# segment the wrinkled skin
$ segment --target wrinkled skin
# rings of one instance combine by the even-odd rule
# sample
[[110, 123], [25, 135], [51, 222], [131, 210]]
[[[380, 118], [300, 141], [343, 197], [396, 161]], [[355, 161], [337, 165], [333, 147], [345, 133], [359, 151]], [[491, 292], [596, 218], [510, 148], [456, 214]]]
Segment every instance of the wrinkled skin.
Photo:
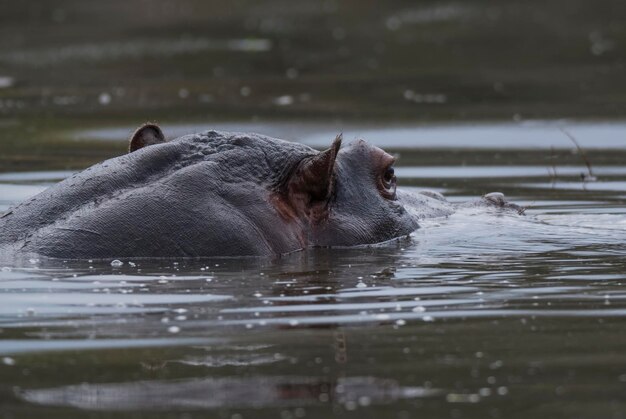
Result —
[[[394, 159], [385, 152], [360, 140], [341, 149], [339, 137], [327, 151], [319, 152], [305, 146], [259, 135], [210, 131], [181, 137], [166, 143], [159, 128], [153, 125], [145, 125], [136, 132], [131, 141], [129, 154], [108, 160], [78, 173], [8, 211], [0, 217], [0, 252], [4, 254], [30, 254], [56, 258], [77, 259], [137, 257], [268, 256], [282, 254], [316, 246], [352, 246], [379, 243], [407, 235], [418, 228], [418, 218], [450, 215], [454, 208], [436, 193], [409, 194], [396, 191], [392, 167]], [[499, 196], [478, 201], [479, 205], [512, 206]]]

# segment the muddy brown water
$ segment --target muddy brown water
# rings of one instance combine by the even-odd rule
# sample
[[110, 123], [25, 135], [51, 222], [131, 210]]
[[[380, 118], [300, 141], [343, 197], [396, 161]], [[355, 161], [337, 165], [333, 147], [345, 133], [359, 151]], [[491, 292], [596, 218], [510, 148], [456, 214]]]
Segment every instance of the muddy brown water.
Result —
[[[0, 418], [9, 418], [367, 418], [622, 418], [626, 416], [626, 265], [626, 168], [625, 1], [595, 2], [552, 0], [377, 2], [357, 0], [316, 2], [235, 0], [227, 3], [205, 0], [97, 2], [74, 0], [0, 1], [0, 212], [95, 162], [123, 153], [127, 136], [144, 120], [160, 122], [169, 138], [210, 128], [259, 132], [324, 148], [341, 131], [346, 141], [361, 137], [399, 156], [397, 171], [401, 188], [438, 190], [456, 202], [499, 190], [527, 208], [524, 216], [466, 209], [447, 218], [427, 220], [408, 238], [377, 246], [354, 249], [318, 249], [273, 259], [123, 260], [119, 267], [109, 261], [3, 260], [0, 264]], [[562, 130], [578, 139], [585, 158]]]

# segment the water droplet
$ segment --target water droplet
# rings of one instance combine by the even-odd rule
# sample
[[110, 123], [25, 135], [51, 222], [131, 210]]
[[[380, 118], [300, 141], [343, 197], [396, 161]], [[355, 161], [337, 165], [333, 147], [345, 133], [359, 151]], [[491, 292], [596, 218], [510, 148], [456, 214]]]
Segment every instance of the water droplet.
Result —
[[486, 397], [491, 395], [492, 393], [491, 389], [487, 387], [479, 389], [479, 393], [482, 397]]
[[288, 106], [293, 104], [294, 100], [293, 96], [289, 95], [285, 95], [274, 98], [273, 102], [275, 105], [282, 106]]
[[180, 332], [180, 327], [176, 326], [171, 326], [166, 330], [170, 333], [171, 333], [175, 334]]
[[337, 27], [333, 29], [332, 34], [333, 38], [338, 41], [344, 40], [346, 37], [346, 31], [345, 29], [340, 27]]
[[357, 407], [357, 405], [355, 401], [349, 400], [344, 405], [345, 409], [348, 410], [355, 410]]
[[198, 96], [198, 101], [202, 103], [209, 103], [213, 102], [214, 98], [213, 95], [207, 94], [200, 94], [199, 98]]
[[99, 103], [104, 106], [109, 105], [111, 101], [111, 95], [108, 93], [104, 92], [99, 95], [98, 100]]
[[12, 86], [14, 82], [14, 80], [12, 77], [4, 76], [0, 76], [0, 88], [7, 88]]
[[387, 19], [385, 23], [388, 30], [394, 31], [398, 30], [401, 26], [402, 22], [401, 21], [398, 17], [394, 16], [392, 16]]
[[3, 357], [2, 360], [3, 364], [4, 364], [8, 366], [12, 366], [16, 363], [14, 359], [10, 357]]
[[124, 263], [121, 261], [116, 259], [111, 262], [111, 266], [114, 267], [119, 267], [123, 266]]
[[298, 70], [294, 68], [290, 68], [286, 70], [286, 74], [287, 78], [292, 79], [294, 79], [298, 77]]
[[503, 365], [503, 361], [501, 360], [497, 360], [495, 361], [489, 365], [489, 368], [492, 369], [497, 369], [502, 367]]

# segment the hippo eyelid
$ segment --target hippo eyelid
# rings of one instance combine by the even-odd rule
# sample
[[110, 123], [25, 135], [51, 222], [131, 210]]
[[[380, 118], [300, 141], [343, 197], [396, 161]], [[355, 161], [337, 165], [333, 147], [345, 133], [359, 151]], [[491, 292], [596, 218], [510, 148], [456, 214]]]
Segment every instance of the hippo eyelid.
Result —
[[395, 174], [395, 170], [392, 163], [386, 167], [382, 174], [379, 175], [377, 185], [380, 193], [385, 199], [392, 200], [396, 200], [397, 179]]

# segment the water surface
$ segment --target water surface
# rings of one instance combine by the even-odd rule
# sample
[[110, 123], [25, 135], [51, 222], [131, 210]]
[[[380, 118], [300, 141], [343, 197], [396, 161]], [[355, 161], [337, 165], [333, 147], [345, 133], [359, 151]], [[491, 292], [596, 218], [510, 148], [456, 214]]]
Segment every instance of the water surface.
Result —
[[[125, 260], [113, 267], [110, 260], [78, 261], [24, 260], [6, 264], [0, 272], [0, 403], [5, 417], [80, 417], [84, 416], [269, 418], [328, 417], [622, 417], [625, 413], [626, 364], [624, 322], [626, 318], [626, 217], [624, 210], [626, 172], [612, 157], [623, 152], [624, 143], [613, 139], [624, 133], [622, 124], [595, 125], [601, 142], [593, 153], [594, 182], [584, 182], [580, 174], [589, 171], [572, 143], [558, 134], [558, 124], [548, 123], [539, 132], [552, 134], [563, 157], [555, 162], [546, 148], [532, 148], [536, 127], [497, 125], [463, 129], [456, 127], [415, 128], [354, 127], [367, 139], [387, 138], [400, 156], [399, 184], [410, 189], [434, 188], [455, 201], [469, 200], [496, 189], [527, 208], [524, 215], [467, 208], [447, 218], [425, 220], [411, 238], [360, 249], [318, 249], [273, 259]], [[72, 173], [72, 171], [0, 173], [1, 211]], [[455, 134], [472, 135], [472, 130], [481, 130], [472, 145], [461, 152]], [[299, 138], [315, 146], [324, 129]], [[567, 127], [578, 134], [592, 131], [593, 125]], [[444, 156], [423, 166], [423, 155]], [[523, 144], [514, 139], [526, 132], [529, 143]], [[281, 133], [281, 124], [263, 128]], [[594, 148], [586, 134], [579, 141]]]
[[[438, 190], [454, 201], [467, 201], [494, 190], [527, 207], [524, 215], [465, 210], [444, 219], [425, 220], [410, 238], [376, 247], [307, 251], [276, 259], [170, 260], [86, 261], [12, 260], [0, 264], [0, 419], [8, 418], [304, 418], [624, 418], [626, 414], [625, 296], [626, 216], [626, 129], [624, 107], [626, 100], [626, 4], [623, 0], [583, 1], [559, 0], [370, 1], [200, 0], [167, 1], [0, 0], [0, 212], [91, 164], [124, 153], [130, 134], [144, 121], [160, 122], [168, 138], [209, 129], [259, 132], [325, 149], [340, 131], [347, 142], [361, 137], [397, 155], [401, 187]], [[568, 134], [580, 143], [584, 152], [577, 150]]]

